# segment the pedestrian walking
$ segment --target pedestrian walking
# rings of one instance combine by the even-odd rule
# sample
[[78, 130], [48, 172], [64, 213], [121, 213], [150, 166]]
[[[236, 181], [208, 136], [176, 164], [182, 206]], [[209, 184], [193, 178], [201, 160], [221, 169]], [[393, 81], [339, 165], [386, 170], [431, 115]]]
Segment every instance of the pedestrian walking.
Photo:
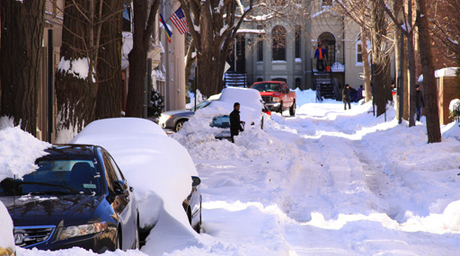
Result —
[[363, 85], [360, 85], [360, 86], [357, 91], [357, 99], [358, 101], [362, 99], [363, 99], [363, 92], [364, 90]]
[[352, 109], [351, 108], [351, 105], [350, 100], [351, 102], [350, 95], [350, 88], [349, 84], [345, 84], [345, 86], [342, 92], [342, 98], [344, 105], [344, 110], [346, 110], [347, 108], [347, 103], [348, 105], [348, 109]]
[[235, 102], [234, 105], [234, 110], [230, 113], [229, 118], [230, 116], [230, 122], [231, 140], [233, 144], [234, 142], [234, 136], [240, 135], [239, 134], [239, 132], [244, 130], [242, 124], [243, 126], [245, 122], [244, 121], [240, 121], [240, 104], [237, 102]]
[[426, 107], [425, 106], [423, 98], [423, 95], [421, 91], [420, 92], [419, 84], [416, 84], [415, 88], [416, 92], [416, 120], [419, 121], [422, 113], [422, 107]]

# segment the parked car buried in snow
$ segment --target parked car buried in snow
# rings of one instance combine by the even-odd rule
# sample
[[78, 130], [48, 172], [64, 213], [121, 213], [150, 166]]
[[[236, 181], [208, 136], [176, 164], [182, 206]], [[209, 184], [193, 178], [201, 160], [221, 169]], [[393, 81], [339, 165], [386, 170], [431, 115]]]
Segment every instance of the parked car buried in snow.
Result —
[[97, 252], [120, 249], [134, 249], [139, 247], [139, 239], [138, 226], [139, 217], [136, 200], [133, 192], [111, 155], [102, 147], [87, 145], [55, 145], [45, 150], [46, 155], [36, 160], [37, 170], [23, 176], [23, 179], [5, 178], [0, 184], [0, 199], [5, 205], [14, 222], [15, 244], [20, 247], [56, 250], [70, 248], [76, 246]]
[[250, 88], [231, 87], [223, 88], [220, 98], [212, 102], [208, 107], [198, 110], [190, 120], [191, 125], [185, 126], [181, 133], [190, 136], [194, 134], [211, 134], [218, 139], [230, 139], [230, 127], [229, 114], [233, 111], [235, 102], [240, 103], [240, 120], [245, 122], [245, 129], [254, 129], [258, 128], [263, 129], [264, 119], [269, 117], [271, 113], [265, 107], [258, 91]]
[[219, 99], [220, 94], [210, 96], [207, 101], [204, 101], [189, 109], [181, 110], [176, 110], [164, 112], [161, 115], [158, 121], [159, 126], [164, 129], [170, 129], [176, 132], [182, 129], [184, 123], [188, 121], [195, 113], [198, 110], [209, 106], [212, 101]]
[[187, 226], [192, 226], [196, 231], [200, 231], [201, 221], [201, 203], [200, 180], [194, 164], [187, 150], [175, 140], [167, 136], [165, 132], [156, 124], [150, 120], [138, 118], [110, 118], [94, 121], [84, 128], [71, 142], [78, 144], [91, 144], [100, 145], [109, 150], [128, 178], [137, 188], [135, 192], [139, 202], [141, 230], [141, 244], [150, 231], [158, 223], [162, 210], [180, 222]]
[[266, 107], [271, 111], [282, 113], [283, 111], [288, 109], [291, 116], [295, 116], [296, 106], [296, 95], [295, 91], [292, 91], [286, 83], [281, 81], [259, 81], [261, 82], [256, 82], [250, 87], [257, 90], [258, 90]]

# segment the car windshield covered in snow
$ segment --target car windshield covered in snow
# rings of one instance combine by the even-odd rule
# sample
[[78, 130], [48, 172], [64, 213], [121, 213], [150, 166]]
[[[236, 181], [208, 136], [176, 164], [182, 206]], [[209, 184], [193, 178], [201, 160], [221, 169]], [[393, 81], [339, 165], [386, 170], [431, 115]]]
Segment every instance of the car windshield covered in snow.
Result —
[[23, 195], [53, 195], [82, 194], [99, 195], [102, 193], [101, 188], [101, 176], [92, 159], [46, 159], [46, 157], [37, 160], [36, 163], [39, 168], [35, 171], [24, 176], [22, 180], [18, 179], [5, 179], [0, 184], [0, 196]]

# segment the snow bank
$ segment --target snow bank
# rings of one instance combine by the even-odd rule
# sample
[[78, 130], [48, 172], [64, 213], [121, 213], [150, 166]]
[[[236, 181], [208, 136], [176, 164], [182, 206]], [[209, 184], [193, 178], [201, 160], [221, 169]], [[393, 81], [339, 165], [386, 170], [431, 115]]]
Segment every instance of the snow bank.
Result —
[[[46, 154], [43, 150], [51, 146], [49, 143], [38, 140], [30, 134], [24, 131], [19, 127], [6, 127], [0, 131], [0, 181], [8, 177], [15, 177], [20, 178], [26, 174], [30, 173], [38, 168], [35, 164], [35, 159]], [[7, 122], [3, 117], [0, 121], [5, 126]]]

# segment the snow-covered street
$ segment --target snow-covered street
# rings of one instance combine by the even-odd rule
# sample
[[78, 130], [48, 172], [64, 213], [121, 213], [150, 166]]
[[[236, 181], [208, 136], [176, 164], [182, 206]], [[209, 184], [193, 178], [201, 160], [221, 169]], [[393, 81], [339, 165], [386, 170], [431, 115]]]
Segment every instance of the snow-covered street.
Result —
[[[240, 255], [257, 256], [278, 255], [456, 255], [460, 249], [460, 192], [458, 188], [460, 180], [460, 129], [456, 123], [443, 127], [443, 143], [427, 144], [424, 118], [410, 129], [406, 123], [398, 124], [394, 110], [390, 105], [387, 115], [377, 118], [371, 113], [372, 103], [361, 105], [353, 104], [351, 110], [344, 111], [342, 102], [330, 101], [315, 104], [312, 92], [298, 92], [299, 104], [296, 117], [272, 113], [272, 119], [265, 122], [264, 130], [256, 129], [247, 129], [235, 139], [235, 144], [198, 133], [187, 133], [187, 125], [193, 125], [194, 119], [190, 120], [181, 131], [171, 136], [188, 149], [202, 180], [203, 208], [202, 234], [196, 235], [185, 234], [181, 228], [149, 237], [146, 246], [139, 251], [118, 252], [106, 252], [107, 255]], [[75, 248], [54, 252], [18, 249], [18, 255], [89, 255], [93, 253]]]
[[[353, 106], [351, 111], [344, 111], [342, 103], [332, 101], [327, 103], [302, 105], [295, 118], [275, 115], [264, 132], [244, 132], [234, 145], [225, 141], [206, 141], [183, 137], [179, 134], [173, 135], [188, 148], [204, 181], [204, 232], [217, 239], [221, 245], [203, 251], [227, 255], [324, 255], [453, 255], [459, 248], [458, 219], [460, 211], [459, 204], [458, 178], [460, 159], [458, 140], [445, 138], [443, 143], [430, 145], [426, 143], [425, 127], [420, 123], [415, 128], [407, 128], [407, 124], [398, 125], [394, 111], [391, 107], [384, 122], [384, 116], [377, 118], [370, 113], [371, 105]], [[459, 128], [453, 126], [451, 133]]]

